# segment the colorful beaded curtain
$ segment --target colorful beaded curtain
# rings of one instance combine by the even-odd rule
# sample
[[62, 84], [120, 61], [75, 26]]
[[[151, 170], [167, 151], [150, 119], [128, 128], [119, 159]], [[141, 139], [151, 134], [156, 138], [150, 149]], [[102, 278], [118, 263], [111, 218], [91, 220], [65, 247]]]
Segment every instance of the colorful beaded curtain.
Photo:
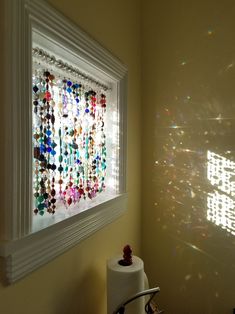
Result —
[[103, 91], [97, 88], [97, 90], [81, 83], [66, 78], [60, 79], [53, 73], [46, 70], [39, 70], [33, 76], [33, 88], [32, 86], [33, 100], [33, 191], [34, 213], [43, 215], [47, 212], [53, 214], [55, 213], [57, 208], [61, 207], [68, 208], [69, 206], [78, 204], [81, 200], [92, 199], [105, 190], [106, 168], [106, 157], [107, 151], [105, 129], [106, 107], [106, 96]]

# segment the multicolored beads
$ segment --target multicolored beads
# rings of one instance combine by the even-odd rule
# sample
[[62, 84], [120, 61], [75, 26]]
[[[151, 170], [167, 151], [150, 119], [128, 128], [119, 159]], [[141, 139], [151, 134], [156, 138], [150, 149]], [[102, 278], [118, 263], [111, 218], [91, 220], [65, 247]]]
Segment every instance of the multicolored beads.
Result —
[[33, 179], [34, 213], [42, 215], [46, 212], [54, 214], [57, 208], [63, 207], [67, 208], [73, 204], [77, 204], [82, 199], [92, 199], [105, 190], [106, 164], [106, 156], [107, 152], [105, 130], [106, 96], [101, 92], [65, 78], [62, 81], [56, 78], [53, 74], [46, 70], [42, 75], [36, 73], [33, 78], [32, 94], [33, 102]]

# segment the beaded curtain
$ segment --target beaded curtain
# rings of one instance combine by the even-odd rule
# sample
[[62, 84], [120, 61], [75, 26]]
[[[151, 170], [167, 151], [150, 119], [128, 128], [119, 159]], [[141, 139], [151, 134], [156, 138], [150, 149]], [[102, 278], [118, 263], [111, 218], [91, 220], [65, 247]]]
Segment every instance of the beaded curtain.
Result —
[[34, 213], [42, 215], [46, 212], [54, 214], [57, 208], [63, 206], [67, 208], [72, 204], [77, 204], [82, 199], [92, 199], [105, 190], [106, 162], [106, 156], [107, 152], [105, 130], [106, 95], [97, 88], [97, 90], [67, 78], [59, 79], [52, 73], [46, 70], [36, 72], [33, 78], [33, 158], [33, 183]]

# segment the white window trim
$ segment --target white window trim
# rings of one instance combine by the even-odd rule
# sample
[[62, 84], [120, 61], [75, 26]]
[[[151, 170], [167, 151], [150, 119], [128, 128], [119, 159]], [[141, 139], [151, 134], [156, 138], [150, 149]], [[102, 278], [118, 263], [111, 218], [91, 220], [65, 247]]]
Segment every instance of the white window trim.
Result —
[[[5, 0], [5, 87], [5, 102], [4, 119], [6, 131], [4, 153], [5, 186], [3, 203], [4, 223], [4, 238], [0, 243], [0, 256], [5, 257], [5, 275], [8, 283], [14, 282], [64, 252], [104, 226], [118, 218], [125, 211], [127, 198], [126, 191], [126, 126], [127, 72], [127, 68], [116, 58], [74, 24], [42, 0]], [[119, 182], [120, 188], [119, 195], [115, 198], [95, 207], [35, 233], [30, 234], [31, 212], [31, 190], [32, 161], [31, 152], [32, 147], [31, 138], [32, 121], [31, 106], [31, 90], [32, 68], [31, 60], [32, 52], [32, 28], [47, 30], [49, 34], [54, 34], [55, 38], [65, 43], [67, 47], [78, 54], [93, 66], [107, 75], [115, 82], [118, 93], [118, 105], [120, 117], [120, 143]]]

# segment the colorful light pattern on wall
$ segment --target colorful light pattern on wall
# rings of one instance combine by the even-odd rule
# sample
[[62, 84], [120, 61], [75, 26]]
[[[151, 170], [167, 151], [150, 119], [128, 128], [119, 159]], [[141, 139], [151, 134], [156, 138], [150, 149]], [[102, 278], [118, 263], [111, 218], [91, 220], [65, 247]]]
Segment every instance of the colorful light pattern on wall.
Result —
[[235, 194], [235, 162], [232, 161], [220, 155], [210, 151], [208, 151], [207, 154], [208, 161], [207, 168], [207, 178], [216, 189], [212, 193], [208, 193], [207, 200], [207, 219], [217, 225], [225, 229], [232, 234], [235, 235], [235, 199], [233, 198]]

